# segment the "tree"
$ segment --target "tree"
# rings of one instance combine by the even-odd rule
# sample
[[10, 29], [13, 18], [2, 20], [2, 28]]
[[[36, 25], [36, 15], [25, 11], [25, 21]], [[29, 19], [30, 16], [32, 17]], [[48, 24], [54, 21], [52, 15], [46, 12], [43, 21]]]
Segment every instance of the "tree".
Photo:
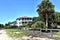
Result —
[[48, 22], [51, 21], [51, 23], [54, 19], [54, 14], [53, 16], [54, 12], [54, 5], [48, 0], [44, 0], [41, 2], [42, 3], [38, 5], [38, 7], [37, 11], [39, 15], [40, 18], [41, 16], [41, 20], [45, 22], [46, 26], [46, 28], [48, 28], [50, 23]]
[[6, 23], [5, 26], [10, 26], [10, 24]]
[[0, 24], [0, 28], [4, 28], [4, 25], [2, 24]]
[[6, 23], [4, 28], [10, 28], [10, 24], [8, 23]]
[[35, 22], [40, 21], [40, 17], [33, 17], [33, 21]]
[[55, 17], [55, 21], [59, 26], [60, 24], [60, 12], [56, 12], [54, 13]]

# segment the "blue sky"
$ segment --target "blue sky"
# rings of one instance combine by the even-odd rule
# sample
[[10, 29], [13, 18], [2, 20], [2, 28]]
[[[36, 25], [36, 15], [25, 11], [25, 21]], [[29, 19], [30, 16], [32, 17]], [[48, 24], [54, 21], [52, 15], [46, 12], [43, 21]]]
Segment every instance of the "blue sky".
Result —
[[[16, 19], [17, 18], [23, 16], [30, 16], [31, 17], [38, 16], [37, 11], [36, 13], [37, 6], [40, 2], [41, 3], [42, 0], [0, 0], [0, 23], [4, 24], [10, 21], [15, 21]], [[60, 12], [60, 4], [59, 6], [60, 2], [60, 1], [56, 0], [50, 0], [55, 6], [55, 11], [56, 11]]]

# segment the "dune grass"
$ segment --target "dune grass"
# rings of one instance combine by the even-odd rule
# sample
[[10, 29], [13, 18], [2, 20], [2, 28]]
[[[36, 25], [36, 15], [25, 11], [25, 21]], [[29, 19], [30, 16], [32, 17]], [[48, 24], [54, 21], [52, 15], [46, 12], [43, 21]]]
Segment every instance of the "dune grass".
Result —
[[54, 37], [59, 38], [60, 38], [60, 31], [59, 32], [55, 32], [53, 33], [57, 36]]
[[60, 35], [60, 30], [59, 32], [55, 32], [56, 35]]
[[9, 36], [17, 38], [21, 37], [28, 34], [27, 32], [22, 31], [18, 29], [5, 29], [5, 30]]

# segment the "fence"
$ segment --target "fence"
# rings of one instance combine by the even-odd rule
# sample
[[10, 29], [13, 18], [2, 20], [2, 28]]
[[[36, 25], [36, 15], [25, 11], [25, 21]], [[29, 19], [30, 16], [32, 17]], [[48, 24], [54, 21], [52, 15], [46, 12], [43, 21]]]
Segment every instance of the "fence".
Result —
[[[30, 34], [34, 34], [32, 35], [36, 34], [40, 36], [40, 37], [44, 37], [53, 38], [57, 39], [58, 38], [60, 40], [60, 35], [57, 35], [53, 32], [60, 31], [60, 29], [45, 29], [37, 28], [34, 30], [31, 28], [26, 28], [22, 31], [28, 32]], [[45, 31], [49, 30], [49, 32], [42, 32], [42, 30], [47, 30]], [[31, 29], [32, 29], [32, 30], [31, 31]], [[38, 30], [37, 31], [37, 29], [38, 29]]]

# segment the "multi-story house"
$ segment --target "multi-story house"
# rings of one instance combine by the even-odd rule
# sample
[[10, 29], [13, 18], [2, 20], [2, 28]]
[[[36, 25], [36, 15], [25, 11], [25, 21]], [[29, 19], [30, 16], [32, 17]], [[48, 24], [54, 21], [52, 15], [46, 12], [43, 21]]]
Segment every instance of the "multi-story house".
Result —
[[16, 21], [10, 23], [11, 26], [19, 26], [27, 24], [28, 22], [32, 22], [32, 18], [27, 16], [22, 16], [24, 17], [17, 18]]
[[15, 21], [8, 23], [12, 26], [17, 26], [17, 22]]
[[18, 26], [19, 26], [29, 23], [27, 22], [32, 22], [32, 18], [30, 17], [24, 16], [16, 19], [17, 25]]

